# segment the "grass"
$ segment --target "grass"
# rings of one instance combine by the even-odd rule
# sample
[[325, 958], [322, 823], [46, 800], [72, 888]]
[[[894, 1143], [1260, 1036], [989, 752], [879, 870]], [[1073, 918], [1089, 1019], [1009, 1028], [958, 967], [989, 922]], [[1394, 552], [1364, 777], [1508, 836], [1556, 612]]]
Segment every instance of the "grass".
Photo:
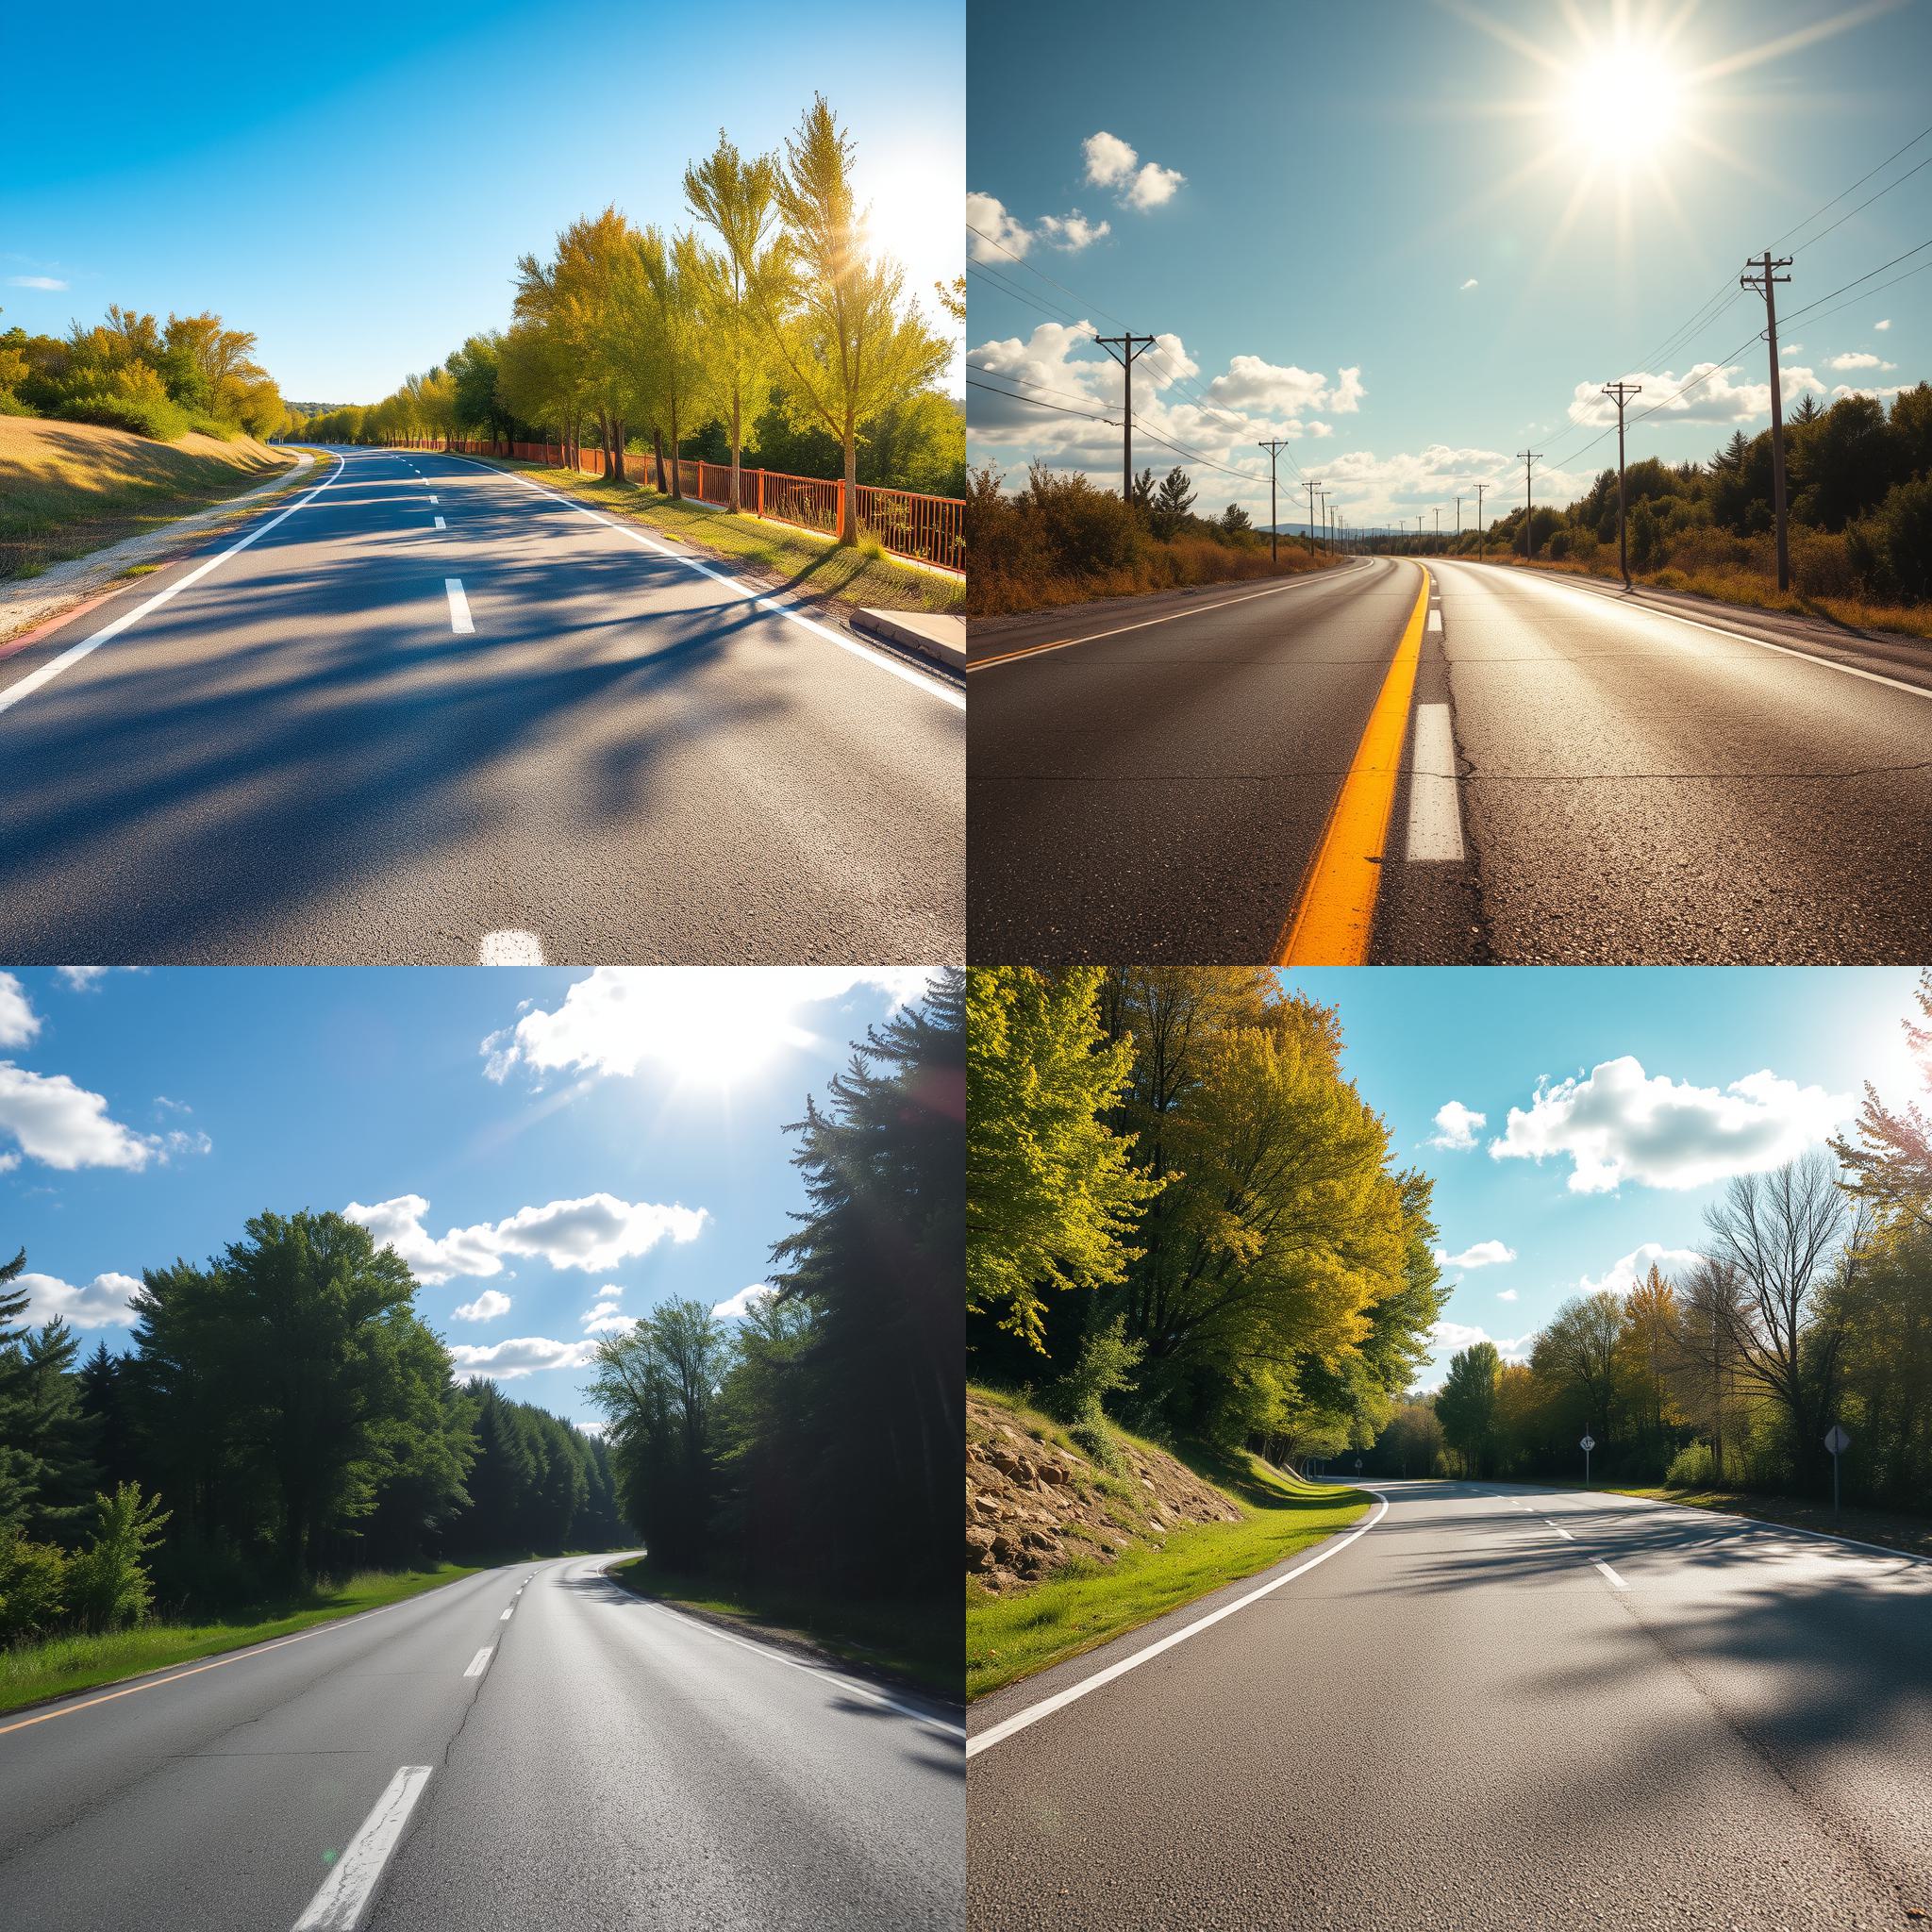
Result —
[[1272, 562], [1264, 541], [1243, 548], [1205, 537], [1183, 537], [1166, 542], [1147, 538], [1133, 564], [1113, 570], [1099, 570], [1072, 575], [1001, 559], [973, 572], [970, 608], [974, 617], [1024, 614], [1117, 597], [1145, 595], [1211, 584], [1292, 577], [1333, 567], [1342, 558], [1324, 549], [1310, 555], [1299, 542], [1282, 539], [1278, 562]]
[[324, 1584], [296, 1603], [260, 1607], [235, 1619], [196, 1624], [156, 1622], [111, 1634], [65, 1636], [0, 1649], [0, 1712], [268, 1641], [396, 1602], [477, 1573], [475, 1566], [442, 1565], [433, 1570], [394, 1573], [358, 1573], [339, 1585]]
[[[1031, 1590], [998, 1597], [969, 1577], [966, 1607], [966, 1688], [969, 1700], [1101, 1644], [1225, 1584], [1256, 1574], [1358, 1520], [1371, 1500], [1353, 1489], [1307, 1484], [1248, 1455], [1229, 1457], [1193, 1444], [1172, 1449], [1118, 1432], [1148, 1454], [1170, 1454], [1232, 1498], [1243, 1512], [1240, 1523], [1193, 1524], [1168, 1535], [1163, 1545], [1127, 1549], [1111, 1564], [1081, 1560], [1062, 1566], [1061, 1573]], [[1041, 1424], [1007, 1394], [979, 1391], [1016, 1411], [1022, 1424]]]
[[743, 1625], [748, 1634], [767, 1633], [797, 1640], [848, 1661], [895, 1674], [954, 1701], [960, 1697], [960, 1645], [958, 1619], [924, 1607], [886, 1602], [858, 1602], [705, 1576], [659, 1572], [645, 1556], [615, 1568], [609, 1574], [633, 1591], [724, 1624]]
[[1775, 1524], [1838, 1535], [1895, 1549], [1920, 1557], [1932, 1557], [1932, 1518], [1853, 1507], [1834, 1513], [1827, 1505], [1793, 1498], [1712, 1489], [1679, 1490], [1658, 1487], [1615, 1488], [1613, 1493], [1734, 1514]]
[[[809, 531], [671, 498], [636, 480], [622, 484], [516, 458], [475, 458], [500, 469], [538, 474], [562, 493], [619, 515], [697, 550], [769, 572], [781, 580], [777, 588], [807, 597], [827, 599], [845, 606], [955, 613], [965, 609], [965, 589], [958, 580], [896, 562], [873, 541], [844, 548]], [[633, 456], [632, 463], [641, 471], [648, 459]]]
[[285, 468], [284, 460], [248, 438], [227, 442], [192, 433], [176, 443], [160, 443], [98, 425], [30, 418], [0, 417], [0, 582], [37, 576], [55, 563], [82, 556], [227, 500]]

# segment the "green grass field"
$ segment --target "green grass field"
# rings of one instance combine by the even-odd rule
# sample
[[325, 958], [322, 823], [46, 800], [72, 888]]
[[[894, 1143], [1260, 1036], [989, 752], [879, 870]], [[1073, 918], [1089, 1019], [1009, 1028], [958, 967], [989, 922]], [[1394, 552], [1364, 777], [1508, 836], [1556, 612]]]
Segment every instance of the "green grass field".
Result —
[[955, 1701], [962, 1695], [958, 1619], [912, 1606], [842, 1601], [779, 1590], [763, 1590], [714, 1578], [653, 1572], [648, 1557], [613, 1568], [609, 1574], [636, 1592], [720, 1621], [743, 1624], [750, 1636], [761, 1629], [803, 1639], [817, 1648], [852, 1662], [891, 1672]]
[[158, 1622], [108, 1635], [75, 1635], [0, 1649], [0, 1712], [265, 1641], [408, 1598], [477, 1573], [476, 1566], [443, 1565], [432, 1571], [357, 1574], [340, 1585], [322, 1585], [311, 1598], [289, 1607], [266, 1606], [258, 1616], [195, 1625]]
[[[778, 588], [808, 597], [825, 597], [849, 606], [941, 612], [962, 612], [966, 591], [957, 580], [898, 563], [873, 543], [843, 549], [812, 532], [673, 499], [635, 481], [623, 484], [517, 459], [475, 458], [499, 468], [541, 475], [553, 488], [608, 512], [622, 515], [674, 541], [768, 571], [782, 580]], [[634, 457], [633, 463], [641, 471], [646, 459]]]
[[1188, 1526], [1167, 1537], [1163, 1547], [1126, 1550], [1112, 1565], [1084, 1560], [1065, 1566], [1059, 1575], [1024, 1592], [996, 1597], [974, 1579], [967, 1580], [966, 1671], [969, 1700], [1107, 1641], [1227, 1583], [1256, 1574], [1359, 1520], [1371, 1500], [1352, 1489], [1306, 1484], [1251, 1457], [1225, 1458], [1196, 1449], [1168, 1450], [1234, 1499], [1243, 1511], [1241, 1522]]

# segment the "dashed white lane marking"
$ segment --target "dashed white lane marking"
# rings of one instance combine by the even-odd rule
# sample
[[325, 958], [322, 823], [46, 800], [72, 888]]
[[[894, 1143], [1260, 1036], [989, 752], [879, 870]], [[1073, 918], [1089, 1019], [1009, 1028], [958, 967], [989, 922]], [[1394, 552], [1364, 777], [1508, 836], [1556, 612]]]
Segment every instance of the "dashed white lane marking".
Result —
[[1442, 622], [1440, 608], [1432, 607], [1428, 613], [1425, 628], [1430, 633], [1441, 633], [1442, 629]]
[[1594, 1567], [1600, 1570], [1612, 1586], [1619, 1590], [1626, 1590], [1629, 1586], [1610, 1566], [1599, 1559], [1591, 1559]]
[[437, 494], [432, 493], [427, 496], [427, 502], [432, 506], [436, 506], [439, 501]]
[[464, 1673], [465, 1677], [480, 1676], [488, 1667], [493, 1653], [493, 1646], [487, 1646], [477, 1651]]
[[444, 519], [440, 513], [433, 518], [434, 527], [438, 530], [443, 530], [446, 526]]
[[510, 1620], [514, 1607], [513, 1603], [511, 1606], [505, 1608], [501, 1614], [499, 1622], [507, 1622]]
[[541, 943], [537, 934], [520, 929], [504, 929], [484, 934], [479, 946], [478, 964], [484, 966], [540, 966], [545, 963]]
[[1284, 1586], [1352, 1544], [1383, 1519], [1390, 1507], [1389, 1498], [1370, 1489], [1367, 1493], [1378, 1496], [1380, 1507], [1354, 1531], [1323, 1545], [1313, 1556], [1279, 1576], [1091, 1675], [969, 1738], [965, 1748], [968, 1758], [1121, 1676]]
[[1460, 824], [1456, 759], [1448, 704], [1418, 706], [1413, 735], [1407, 856], [1410, 862], [1461, 862], [1464, 853]]
[[475, 629], [461, 580], [458, 578], [446, 578], [444, 582], [448, 601], [452, 632], [458, 634], [473, 634]]
[[1560, 1537], [1567, 1541], [1574, 1541], [1571, 1533], [1548, 1519], [1545, 1520], [1547, 1526]]
[[115, 620], [67, 649], [27, 676], [0, 692], [0, 714], [5, 712], [70, 667], [212, 572], [228, 558], [250, 545], [316, 498], [341, 476], [345, 459], [337, 457], [338, 468], [331, 475], [268, 521], [257, 525], [234, 542]]
[[295, 1923], [292, 1932], [355, 1932], [394, 1854], [433, 1769], [428, 1766], [406, 1766], [399, 1769], [372, 1811], [339, 1856], [302, 1916]]

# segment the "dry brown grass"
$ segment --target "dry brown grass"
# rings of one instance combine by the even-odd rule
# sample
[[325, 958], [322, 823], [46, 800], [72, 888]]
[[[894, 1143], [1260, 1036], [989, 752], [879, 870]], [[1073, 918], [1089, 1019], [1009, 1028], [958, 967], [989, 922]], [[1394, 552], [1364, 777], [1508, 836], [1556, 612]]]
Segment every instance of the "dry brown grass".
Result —
[[1330, 567], [1339, 559], [1324, 550], [1310, 555], [1301, 544], [1283, 538], [1278, 564], [1272, 564], [1264, 542], [1255, 548], [1238, 547], [1205, 537], [1183, 537], [1165, 542], [1148, 539], [1131, 565], [1073, 576], [1038, 572], [1016, 572], [974, 551], [965, 605], [970, 615], [991, 616], [1044, 609], [1122, 595], [1143, 594], [1217, 582], [1295, 575]]
[[0, 580], [32, 577], [56, 562], [80, 556], [224, 501], [288, 466], [293, 456], [241, 436], [231, 442], [192, 432], [175, 443], [159, 443], [109, 427], [0, 415]]

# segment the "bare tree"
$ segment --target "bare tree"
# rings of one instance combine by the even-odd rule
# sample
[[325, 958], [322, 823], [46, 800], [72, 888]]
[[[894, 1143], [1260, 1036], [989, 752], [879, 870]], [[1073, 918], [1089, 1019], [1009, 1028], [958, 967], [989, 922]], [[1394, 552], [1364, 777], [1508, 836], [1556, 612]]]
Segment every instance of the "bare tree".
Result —
[[1679, 1405], [1691, 1421], [1707, 1431], [1711, 1448], [1714, 1478], [1722, 1484], [1724, 1471], [1724, 1423], [1727, 1404], [1736, 1394], [1738, 1348], [1734, 1338], [1740, 1317], [1740, 1273], [1732, 1261], [1703, 1257], [1692, 1267], [1675, 1294], [1676, 1314], [1670, 1355], [1670, 1374]]

